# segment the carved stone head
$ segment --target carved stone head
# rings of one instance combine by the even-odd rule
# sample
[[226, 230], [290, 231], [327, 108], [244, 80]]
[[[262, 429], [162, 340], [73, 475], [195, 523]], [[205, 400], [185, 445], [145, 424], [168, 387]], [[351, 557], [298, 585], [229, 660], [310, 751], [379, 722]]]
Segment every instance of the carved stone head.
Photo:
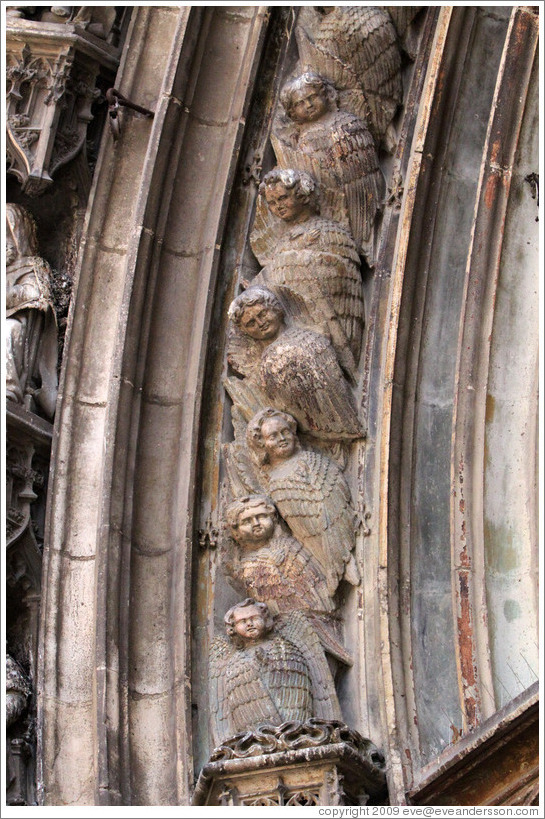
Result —
[[263, 639], [273, 629], [274, 621], [266, 603], [257, 602], [251, 597], [232, 607], [226, 612], [224, 619], [227, 634], [233, 644], [239, 649]]
[[248, 425], [247, 432], [247, 444], [260, 465], [273, 465], [292, 456], [300, 447], [297, 435], [297, 422], [292, 416], [284, 412], [270, 408], [266, 408], [255, 415]]
[[18, 258], [38, 255], [38, 245], [36, 231], [36, 226], [33, 218], [27, 210], [21, 206], [9, 202], [6, 206], [6, 264], [9, 266]]
[[236, 500], [227, 507], [226, 512], [227, 521], [231, 536], [239, 543], [250, 547], [257, 548], [271, 539], [277, 522], [277, 511], [272, 501], [265, 495], [250, 495]]
[[274, 294], [266, 288], [259, 286], [252, 286], [235, 298], [230, 306], [228, 314], [233, 323], [246, 335], [256, 340], [273, 340], [277, 335], [284, 321], [284, 309]]
[[287, 82], [282, 90], [280, 98], [283, 106], [288, 117], [298, 123], [304, 123], [315, 122], [327, 113], [336, 109], [337, 105], [337, 93], [335, 87], [325, 78], [314, 72], [307, 72]]
[[306, 172], [293, 169], [284, 169], [276, 168], [266, 174], [261, 183], [259, 190], [261, 195], [265, 198], [270, 212], [287, 222], [297, 221], [312, 214], [319, 213], [318, 186], [314, 179]]

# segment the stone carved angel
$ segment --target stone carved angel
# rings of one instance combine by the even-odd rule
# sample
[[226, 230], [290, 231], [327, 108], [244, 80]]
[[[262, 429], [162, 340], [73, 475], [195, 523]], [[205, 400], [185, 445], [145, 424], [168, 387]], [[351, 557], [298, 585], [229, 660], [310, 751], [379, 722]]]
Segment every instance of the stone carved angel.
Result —
[[337, 93], [332, 83], [313, 72], [307, 72], [285, 84], [280, 97], [289, 121], [277, 123], [271, 138], [278, 164], [285, 168], [298, 168], [311, 174], [320, 184], [325, 212], [331, 218], [349, 225], [358, 249], [365, 257], [370, 266], [374, 266], [374, 224], [384, 196], [384, 179], [378, 163], [378, 158], [372, 134], [363, 120], [337, 107]]
[[340, 710], [330, 670], [316, 633], [302, 612], [294, 612], [274, 621], [266, 604], [249, 598], [229, 609], [224, 618], [229, 639], [215, 638], [210, 649], [210, 704], [212, 719], [212, 731], [215, 746], [238, 732], [250, 730], [264, 724], [277, 726], [287, 721], [306, 721], [311, 718], [340, 719]]
[[248, 425], [247, 434], [248, 447], [254, 456], [262, 483], [294, 536], [313, 556], [322, 569], [327, 580], [329, 593], [333, 596], [342, 578], [355, 586], [361, 580], [352, 552], [355, 546], [355, 514], [349, 489], [341, 470], [331, 459], [315, 451], [302, 449], [297, 437], [297, 423], [292, 416], [268, 407], [256, 415]]
[[279, 523], [276, 507], [266, 495], [249, 495], [236, 500], [226, 508], [226, 518], [231, 536], [236, 545], [235, 553], [227, 561], [227, 570], [230, 577], [239, 582], [249, 596], [267, 604], [272, 613], [306, 610], [321, 613], [329, 613], [335, 611], [335, 603], [329, 591], [324, 572], [307, 549], [282, 529]]
[[50, 292], [50, 268], [46, 261], [37, 255], [36, 227], [33, 218], [22, 206], [8, 203], [6, 207], [6, 398], [31, 408], [34, 400], [49, 419], [54, 415], [57, 393], [57, 325]]
[[330, 80], [340, 92], [341, 103], [343, 107], [365, 120], [374, 138], [376, 146], [382, 146], [390, 153], [394, 152], [396, 145], [396, 135], [391, 123], [404, 97], [401, 74], [401, 58], [396, 31], [391, 17], [384, 8], [368, 6], [338, 6], [333, 7], [320, 7], [303, 16], [296, 33], [301, 63], [306, 70], [311, 69]]
[[338, 362], [333, 346], [327, 337], [289, 322], [284, 309], [274, 294], [265, 287], [251, 286], [235, 299], [228, 310], [232, 325], [228, 348], [228, 360], [233, 370], [245, 378], [227, 378], [224, 383], [235, 405], [240, 409], [247, 420], [259, 410], [271, 404], [290, 412], [298, 421], [302, 430], [315, 438], [330, 441], [351, 441], [363, 435], [351, 390]]
[[360, 357], [364, 322], [364, 303], [359, 258], [355, 244], [348, 231], [338, 223], [320, 216], [317, 184], [307, 173], [298, 170], [277, 168], [265, 175], [260, 186], [260, 201], [251, 240], [254, 253], [264, 267], [251, 283], [269, 287], [286, 306], [293, 316], [317, 330], [329, 335], [342, 368], [353, 378]]

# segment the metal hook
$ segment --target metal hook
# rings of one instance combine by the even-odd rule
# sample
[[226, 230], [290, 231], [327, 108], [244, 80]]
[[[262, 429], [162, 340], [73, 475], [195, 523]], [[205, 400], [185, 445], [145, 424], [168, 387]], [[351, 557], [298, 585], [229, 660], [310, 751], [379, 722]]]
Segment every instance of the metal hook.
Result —
[[105, 96], [109, 106], [108, 110], [110, 127], [115, 142], [120, 136], [120, 122], [118, 114], [119, 107], [123, 106], [142, 114], [147, 117], [154, 118], [154, 112], [129, 100], [115, 88], [111, 88], [106, 91]]

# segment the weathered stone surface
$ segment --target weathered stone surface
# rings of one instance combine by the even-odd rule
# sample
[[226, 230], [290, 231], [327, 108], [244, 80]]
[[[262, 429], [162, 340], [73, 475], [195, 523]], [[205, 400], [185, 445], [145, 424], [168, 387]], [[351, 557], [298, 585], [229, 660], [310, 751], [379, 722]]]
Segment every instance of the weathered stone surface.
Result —
[[[367, 312], [362, 342], [350, 338], [353, 365], [334, 328], [348, 313], [316, 304], [303, 284], [301, 293], [317, 310], [301, 332], [326, 338], [359, 428], [354, 436], [342, 420], [340, 441], [305, 436], [292, 465], [279, 463], [267, 473], [248, 451], [242, 397], [249, 376], [237, 380], [232, 411], [221, 379], [235, 377], [226, 364], [229, 303], [262, 270], [249, 245], [259, 180], [276, 164], [269, 135], [284, 82], [306, 70], [294, 36], [297, 10], [281, 7], [133, 7], [117, 86], [124, 95], [156, 112], [152, 121], [123, 110], [117, 143], [105, 132], [80, 257], [63, 367], [50, 488], [38, 678], [40, 801], [48, 805], [188, 805], [200, 769], [205, 766], [194, 799], [200, 804], [334, 804], [383, 799], [384, 769], [342, 739], [296, 750], [281, 736], [271, 753], [246, 754], [254, 738], [235, 738], [237, 758], [210, 760], [209, 719], [221, 700], [227, 722], [235, 698], [210, 696], [208, 654], [224, 612], [238, 600], [228, 582], [230, 577], [266, 599], [275, 583], [290, 593], [276, 599], [282, 640], [290, 623], [309, 616], [315, 640], [295, 639], [292, 655], [312, 644], [300, 667], [306, 693], [315, 691], [312, 666], [321, 656], [333, 681], [325, 702], [337, 701], [343, 720], [385, 749], [390, 804], [425, 801], [427, 786], [449, 798], [437, 750], [452, 743], [443, 760], [452, 773], [459, 735], [473, 725], [465, 798], [489, 798], [478, 786], [489, 737], [475, 732], [483, 715], [493, 710], [519, 635], [532, 639], [532, 604], [524, 611], [510, 586], [531, 587], [536, 531], [529, 531], [520, 573], [505, 532], [523, 520], [515, 503], [496, 508], [489, 499], [505, 481], [531, 480], [535, 442], [533, 386], [524, 394], [529, 422], [509, 429], [528, 434], [528, 450], [497, 433], [510, 419], [514, 396], [499, 401], [511, 369], [501, 363], [510, 356], [528, 365], [516, 371], [522, 389], [532, 368], [532, 331], [523, 337], [509, 313], [521, 310], [513, 270], [521, 253], [510, 231], [501, 273], [514, 289], [497, 289], [491, 255], [501, 247], [502, 194], [513, 168], [506, 145], [516, 146], [537, 30], [531, 9], [507, 8], [434, 7], [417, 17], [411, 31], [422, 34], [414, 65], [403, 55], [404, 101], [395, 118], [396, 154], [373, 151], [378, 169], [387, 176], [389, 197], [372, 219], [374, 268], [351, 259]], [[270, 490], [280, 510], [282, 534], [260, 563], [225, 555], [222, 525], [229, 500]], [[534, 742], [523, 731], [512, 745], [513, 765], [497, 745], [498, 770], [513, 778], [492, 799], [534, 800]], [[296, 302], [299, 269], [313, 263], [302, 223], [299, 238], [309, 256], [285, 275], [290, 253], [272, 238], [265, 266], [278, 261], [271, 286], [288, 311]], [[532, 163], [514, 172], [512, 225], [531, 209], [522, 203]], [[470, 613], [491, 580], [490, 566], [501, 575], [488, 621]], [[316, 564], [294, 601], [297, 575], [285, 552]], [[510, 139], [500, 142], [503, 174], [497, 175], [486, 151], [496, 144], [496, 127]], [[505, 650], [490, 653], [502, 616], [510, 628]], [[288, 170], [303, 171], [310, 157], [292, 144]], [[532, 297], [530, 256], [523, 256], [520, 290]], [[245, 658], [255, 681], [272, 690], [271, 676], [258, 679], [252, 649]], [[249, 712], [235, 727], [257, 720], [254, 698], [240, 700]], [[491, 401], [482, 403], [491, 352]], [[283, 385], [275, 381], [267, 398], [274, 407]], [[481, 511], [488, 496], [489, 527], [483, 532]], [[288, 679], [279, 700], [299, 688]], [[517, 105], [497, 106], [510, 92]], [[354, 141], [347, 140], [348, 155], [358, 157]], [[328, 248], [321, 247], [324, 279]], [[329, 326], [317, 328], [321, 309]], [[335, 218], [322, 210], [322, 226]], [[321, 133], [331, 149], [332, 133]]]

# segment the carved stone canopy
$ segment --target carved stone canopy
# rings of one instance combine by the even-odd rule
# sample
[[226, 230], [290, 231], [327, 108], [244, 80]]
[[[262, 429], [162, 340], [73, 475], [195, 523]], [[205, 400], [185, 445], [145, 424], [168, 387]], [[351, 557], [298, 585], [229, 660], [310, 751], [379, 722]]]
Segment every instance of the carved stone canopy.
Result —
[[115, 71], [117, 64], [117, 49], [72, 23], [51, 23], [13, 18], [7, 18], [6, 47], [7, 171], [17, 177], [25, 194], [38, 196], [51, 185], [55, 172], [78, 154], [84, 146], [89, 123], [92, 119], [91, 106], [100, 93], [95, 86], [100, 67]]

